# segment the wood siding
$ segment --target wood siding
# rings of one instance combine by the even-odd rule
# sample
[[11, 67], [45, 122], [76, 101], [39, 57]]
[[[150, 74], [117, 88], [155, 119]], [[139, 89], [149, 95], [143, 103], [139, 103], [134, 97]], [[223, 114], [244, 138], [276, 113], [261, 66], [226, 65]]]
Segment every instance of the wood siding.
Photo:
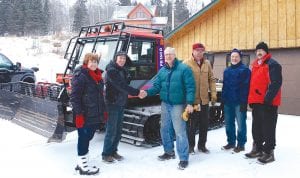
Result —
[[192, 43], [201, 42], [205, 45], [207, 50], [215, 52], [228, 51], [235, 47], [244, 50], [250, 50], [255, 48], [256, 44], [260, 41], [264, 41], [269, 44], [269, 48], [291, 48], [300, 47], [300, 0], [220, 0], [219, 2], [172, 35], [168, 40], [169, 43], [176, 48], [178, 57], [184, 59], [190, 56]]

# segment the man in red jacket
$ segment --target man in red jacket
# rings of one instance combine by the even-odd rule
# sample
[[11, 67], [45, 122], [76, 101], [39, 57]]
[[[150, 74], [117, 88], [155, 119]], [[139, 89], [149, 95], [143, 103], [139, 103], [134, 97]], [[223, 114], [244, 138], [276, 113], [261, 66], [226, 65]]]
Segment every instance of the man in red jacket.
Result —
[[246, 157], [251, 158], [258, 158], [258, 161], [262, 163], [268, 163], [274, 161], [274, 149], [276, 144], [275, 139], [275, 133], [278, 114], [278, 107], [281, 102], [282, 69], [281, 65], [271, 57], [271, 54], [269, 53], [267, 44], [261, 41], [256, 47], [256, 54], [257, 58], [252, 65], [252, 69], [248, 102], [252, 110], [252, 115], [253, 119], [252, 124], [253, 147], [251, 152], [245, 154]]

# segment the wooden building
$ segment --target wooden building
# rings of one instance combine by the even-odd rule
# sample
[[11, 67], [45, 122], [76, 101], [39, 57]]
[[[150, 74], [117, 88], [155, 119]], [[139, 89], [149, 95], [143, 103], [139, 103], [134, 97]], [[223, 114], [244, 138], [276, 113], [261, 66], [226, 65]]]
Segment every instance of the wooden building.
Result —
[[116, 22], [122, 21], [126, 23], [128, 25], [133, 25], [143, 27], [154, 28], [163, 29], [163, 28], [167, 23], [168, 17], [163, 17], [159, 16], [157, 8], [157, 6], [147, 6], [140, 3], [139, 3], [135, 6], [117, 6], [111, 18], [112, 21], [118, 21]]
[[300, 19], [300, 0], [213, 0], [210, 4], [205, 7], [168, 34], [166, 36], [167, 43], [176, 48], [178, 58], [185, 59], [191, 57], [192, 48], [192, 44], [196, 42], [202, 42], [206, 47], [207, 51], [215, 53], [214, 73], [216, 77], [222, 79], [223, 70], [225, 69], [225, 63], [226, 55], [232, 48], [239, 48], [245, 53], [251, 55], [251, 63], [255, 57], [254, 51], [257, 43], [263, 41], [268, 44], [272, 55], [283, 67], [282, 105], [279, 109], [280, 113], [296, 115], [300, 115]]

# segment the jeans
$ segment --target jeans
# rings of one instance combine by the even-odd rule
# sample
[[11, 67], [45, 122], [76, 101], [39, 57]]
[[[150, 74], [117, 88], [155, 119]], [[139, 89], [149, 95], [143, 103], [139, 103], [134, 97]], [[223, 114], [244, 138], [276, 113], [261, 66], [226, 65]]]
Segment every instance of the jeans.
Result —
[[257, 146], [257, 150], [267, 152], [265, 153], [270, 153], [271, 151], [275, 149], [276, 143], [276, 129], [278, 114], [278, 108], [277, 106], [273, 106], [261, 104], [254, 104], [252, 112], [253, 121], [252, 122], [252, 134], [254, 142]]
[[90, 139], [91, 141], [94, 136], [95, 132], [97, 128], [97, 125], [92, 125], [94, 126], [91, 126], [80, 128], [77, 129], [78, 134], [78, 138], [77, 149], [78, 156], [82, 156], [87, 154], [89, 150], [89, 145]]
[[161, 135], [164, 151], [166, 153], [172, 153], [174, 150], [174, 132], [175, 130], [176, 142], [176, 149], [179, 156], [180, 161], [188, 161], [189, 155], [188, 150], [189, 152], [188, 137], [187, 139], [186, 127], [186, 123], [181, 117], [182, 113], [184, 109], [184, 105], [173, 105], [162, 102], [161, 107], [161, 127], [160, 129]]
[[[237, 145], [243, 148], [247, 140], [247, 133], [246, 120], [247, 116], [246, 115], [246, 110], [245, 112], [241, 112], [240, 109], [240, 105], [238, 104], [225, 104], [224, 107], [225, 126], [226, 130], [227, 140], [228, 144], [236, 146], [236, 138], [237, 140]], [[236, 137], [236, 132], [235, 121], [237, 121], [237, 135]]]
[[205, 147], [205, 146], [207, 139], [207, 135], [209, 122], [208, 111], [208, 105], [201, 105], [201, 111], [194, 111], [191, 115], [190, 113], [190, 117], [187, 123], [187, 130], [188, 134], [189, 146], [190, 148], [194, 148], [195, 144], [195, 135], [197, 130], [199, 130], [199, 137], [198, 144], [198, 148]]
[[123, 107], [116, 105], [107, 105], [108, 116], [108, 120], [106, 124], [106, 134], [105, 134], [103, 150], [102, 155], [105, 156], [110, 156], [118, 150], [118, 145], [121, 138], [122, 128], [123, 119], [124, 111], [124, 107]]

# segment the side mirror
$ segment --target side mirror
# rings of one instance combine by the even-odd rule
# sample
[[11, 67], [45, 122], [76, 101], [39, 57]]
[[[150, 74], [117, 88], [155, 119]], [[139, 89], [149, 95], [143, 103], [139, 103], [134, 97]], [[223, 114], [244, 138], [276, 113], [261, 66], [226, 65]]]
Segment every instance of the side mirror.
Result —
[[16, 62], [16, 65], [14, 66], [14, 70], [20, 70], [21, 68], [21, 63], [20, 62]]
[[35, 72], [39, 71], [39, 68], [37, 67], [32, 67], [31, 69]]

